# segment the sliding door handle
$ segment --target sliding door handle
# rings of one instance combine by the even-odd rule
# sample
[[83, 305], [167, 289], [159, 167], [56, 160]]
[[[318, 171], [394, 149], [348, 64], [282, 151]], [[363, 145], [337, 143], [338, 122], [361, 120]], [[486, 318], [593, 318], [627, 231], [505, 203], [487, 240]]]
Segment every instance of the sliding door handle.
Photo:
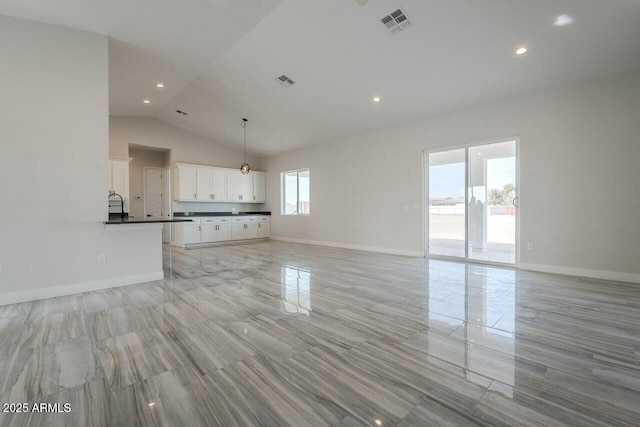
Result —
[[515, 207], [519, 207], [519, 197], [515, 197], [514, 199], [513, 197], [512, 203]]

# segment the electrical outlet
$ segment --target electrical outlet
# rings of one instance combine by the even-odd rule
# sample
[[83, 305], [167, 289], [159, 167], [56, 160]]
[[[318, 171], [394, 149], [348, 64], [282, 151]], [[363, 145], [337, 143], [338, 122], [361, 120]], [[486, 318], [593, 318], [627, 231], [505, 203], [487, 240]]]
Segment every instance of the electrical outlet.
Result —
[[106, 263], [106, 254], [102, 253], [100, 253], [99, 255], [98, 253], [97, 260], [98, 264], [102, 264]]
[[530, 251], [534, 251], [534, 247], [533, 243], [528, 243], [527, 246], [527, 250]]

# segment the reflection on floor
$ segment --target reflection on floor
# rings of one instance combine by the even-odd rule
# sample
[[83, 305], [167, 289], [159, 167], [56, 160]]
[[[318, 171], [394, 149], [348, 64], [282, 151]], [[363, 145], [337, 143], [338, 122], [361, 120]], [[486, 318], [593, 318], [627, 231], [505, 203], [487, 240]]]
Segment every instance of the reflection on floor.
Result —
[[[493, 263], [510, 264], [515, 264], [516, 260], [515, 251], [515, 244], [509, 243], [500, 243], [488, 242], [486, 249], [479, 249], [469, 248], [469, 259], [476, 261], [480, 261]], [[465, 254], [465, 241], [457, 239], [445, 239], [431, 238], [429, 241], [429, 254], [433, 256], [455, 257], [464, 260]]]
[[28, 402], [71, 403], [71, 414], [0, 414], [0, 425], [226, 426], [247, 425], [334, 426], [538, 425], [640, 425], [640, 286], [583, 280], [481, 266], [277, 242], [184, 251], [165, 247], [167, 274], [163, 281], [9, 306], [0, 307], [0, 402]]

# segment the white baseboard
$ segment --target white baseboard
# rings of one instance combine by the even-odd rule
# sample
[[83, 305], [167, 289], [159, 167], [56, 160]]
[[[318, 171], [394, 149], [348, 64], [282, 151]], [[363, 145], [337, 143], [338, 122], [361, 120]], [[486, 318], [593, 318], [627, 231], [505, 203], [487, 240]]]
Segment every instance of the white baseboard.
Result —
[[640, 274], [625, 273], [601, 270], [595, 270], [560, 266], [532, 264], [520, 263], [519, 268], [523, 270], [527, 270], [555, 274], [564, 275], [598, 279], [612, 281], [636, 283], [640, 283]]
[[75, 294], [104, 289], [164, 279], [164, 271], [161, 271], [148, 273], [114, 278], [75, 284], [58, 286], [46, 288], [41, 288], [2, 294], [0, 294], [0, 306], [18, 303], [38, 300]]
[[270, 239], [280, 241], [315, 245], [339, 248], [345, 249], [349, 249], [372, 252], [396, 255], [400, 255], [414, 257], [423, 257], [423, 253], [420, 251], [409, 251], [386, 248], [359, 245], [355, 245], [340, 243], [321, 241], [294, 238], [275, 236], [271, 236]]

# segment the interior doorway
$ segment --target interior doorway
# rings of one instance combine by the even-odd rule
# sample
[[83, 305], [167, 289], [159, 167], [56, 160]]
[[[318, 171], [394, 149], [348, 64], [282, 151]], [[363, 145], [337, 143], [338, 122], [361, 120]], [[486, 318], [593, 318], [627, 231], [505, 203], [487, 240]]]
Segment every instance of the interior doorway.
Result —
[[460, 148], [425, 153], [425, 160], [427, 199], [427, 217], [426, 256], [456, 258], [498, 264], [516, 265], [518, 254], [518, 174], [517, 139], [509, 139], [498, 142], [472, 145]]

